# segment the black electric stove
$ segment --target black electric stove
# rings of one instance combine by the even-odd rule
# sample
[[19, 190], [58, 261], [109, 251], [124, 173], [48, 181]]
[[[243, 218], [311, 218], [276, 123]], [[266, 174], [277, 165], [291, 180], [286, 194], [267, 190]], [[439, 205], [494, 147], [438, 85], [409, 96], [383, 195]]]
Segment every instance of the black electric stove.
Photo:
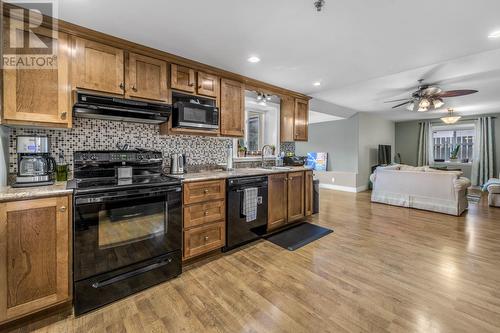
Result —
[[181, 271], [182, 213], [182, 188], [179, 180], [162, 174], [163, 157], [160, 152], [141, 150], [128, 150], [124, 151], [82, 151], [74, 153], [74, 180], [68, 185], [74, 189], [74, 267], [74, 298], [75, 314], [79, 315], [179, 275]]

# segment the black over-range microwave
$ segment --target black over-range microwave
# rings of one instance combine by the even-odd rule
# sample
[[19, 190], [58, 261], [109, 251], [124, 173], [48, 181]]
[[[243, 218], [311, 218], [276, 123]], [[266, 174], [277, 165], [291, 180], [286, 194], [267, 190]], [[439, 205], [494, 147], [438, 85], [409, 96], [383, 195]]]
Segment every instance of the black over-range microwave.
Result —
[[198, 129], [217, 130], [219, 127], [219, 108], [214, 105], [216, 101], [204, 101], [197, 99], [186, 100], [186, 98], [182, 98], [173, 103], [172, 116], [172, 126], [178, 128], [189, 128]]

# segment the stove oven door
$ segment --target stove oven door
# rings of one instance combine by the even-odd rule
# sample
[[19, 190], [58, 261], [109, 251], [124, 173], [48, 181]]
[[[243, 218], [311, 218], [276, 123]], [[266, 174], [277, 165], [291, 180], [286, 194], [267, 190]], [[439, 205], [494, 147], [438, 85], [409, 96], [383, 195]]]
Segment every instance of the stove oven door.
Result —
[[154, 188], [113, 192], [75, 196], [74, 215], [74, 280], [77, 281], [108, 272], [137, 264], [162, 255], [181, 249], [182, 229], [181, 186]]

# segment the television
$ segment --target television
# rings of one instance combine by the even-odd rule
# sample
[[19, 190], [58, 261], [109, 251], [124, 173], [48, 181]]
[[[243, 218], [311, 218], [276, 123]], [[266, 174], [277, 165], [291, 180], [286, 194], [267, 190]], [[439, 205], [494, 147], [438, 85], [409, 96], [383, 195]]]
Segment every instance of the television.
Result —
[[391, 150], [391, 146], [389, 145], [379, 145], [378, 148], [378, 165], [387, 165], [392, 163]]

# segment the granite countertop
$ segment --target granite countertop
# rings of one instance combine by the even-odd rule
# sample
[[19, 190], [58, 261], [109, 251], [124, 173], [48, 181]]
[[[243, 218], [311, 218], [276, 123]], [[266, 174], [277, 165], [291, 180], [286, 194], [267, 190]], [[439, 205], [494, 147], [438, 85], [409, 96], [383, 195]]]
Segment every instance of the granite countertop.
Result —
[[211, 180], [232, 178], [239, 177], [251, 176], [266, 175], [278, 173], [284, 173], [300, 171], [311, 170], [310, 168], [304, 167], [293, 167], [289, 170], [270, 169], [254, 168], [238, 168], [230, 171], [216, 170], [182, 174], [184, 175], [169, 175], [169, 176], [180, 179], [184, 182], [191, 182]]
[[58, 196], [65, 195], [74, 193], [72, 189], [67, 189], [67, 182], [58, 182], [53, 185], [45, 186], [40, 186], [20, 188], [13, 188], [9, 186], [0, 186], [0, 202], [9, 201], [13, 201], [45, 197]]

